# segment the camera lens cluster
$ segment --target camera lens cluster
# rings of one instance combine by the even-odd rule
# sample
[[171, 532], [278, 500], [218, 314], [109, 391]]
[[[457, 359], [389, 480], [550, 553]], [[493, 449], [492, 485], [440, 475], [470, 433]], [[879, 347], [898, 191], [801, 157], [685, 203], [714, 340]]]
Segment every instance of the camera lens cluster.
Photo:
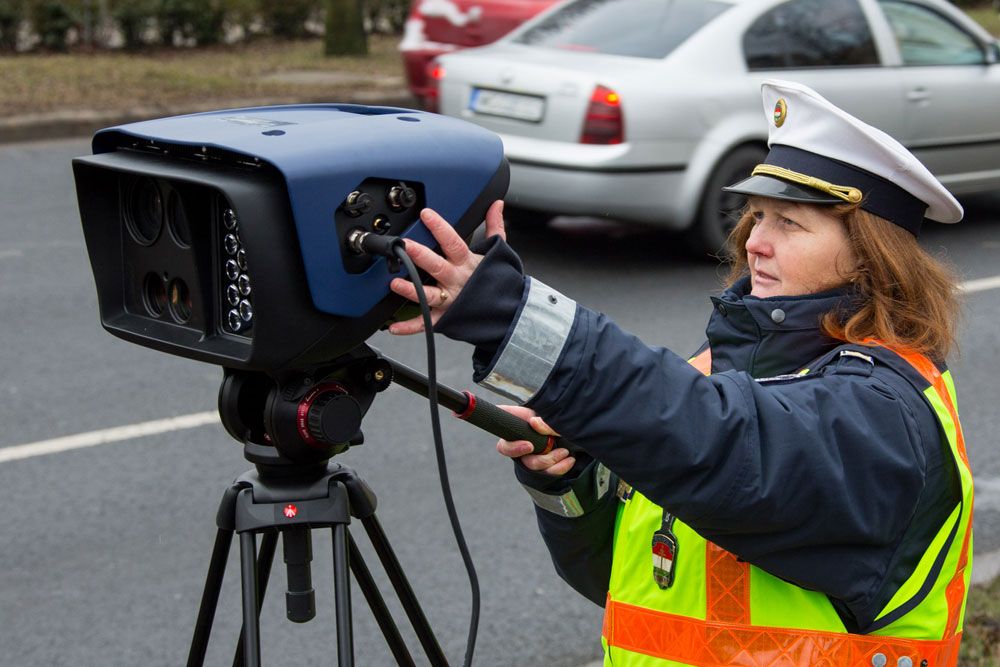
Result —
[[[185, 250], [191, 247], [191, 229], [184, 203], [178, 191], [150, 177], [142, 176], [130, 180], [123, 186], [122, 213], [126, 228], [132, 240], [141, 247], [150, 248], [157, 244], [164, 235], [164, 227], [168, 230], [168, 242]], [[191, 320], [193, 309], [190, 289], [184, 279], [176, 276], [172, 277], [168, 271], [158, 271], [145, 272], [141, 285], [140, 300], [148, 315], [157, 318], [168, 317], [178, 324], [188, 324]]]
[[253, 325], [252, 285], [247, 270], [246, 251], [240, 238], [238, 217], [234, 209], [226, 207], [222, 214], [222, 223], [220, 227], [222, 238], [224, 285], [223, 303], [228, 310], [225, 319], [225, 326], [230, 333], [247, 334]]

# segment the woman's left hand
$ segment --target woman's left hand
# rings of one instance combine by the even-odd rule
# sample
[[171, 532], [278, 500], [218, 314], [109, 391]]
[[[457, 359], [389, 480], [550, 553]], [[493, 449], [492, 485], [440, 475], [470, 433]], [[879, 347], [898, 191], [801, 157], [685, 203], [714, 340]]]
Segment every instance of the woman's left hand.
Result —
[[[431, 323], [436, 323], [455, 300], [484, 256], [473, 252], [451, 225], [434, 210], [425, 207], [419, 217], [438, 243], [444, 253], [443, 257], [426, 246], [411, 240], [405, 240], [406, 251], [417, 267], [424, 270], [436, 280], [437, 286], [425, 286], [424, 293], [431, 311]], [[497, 200], [488, 209], [485, 220], [487, 238], [498, 234], [502, 239], [506, 239], [503, 218], [503, 200]], [[400, 335], [416, 334], [424, 330], [423, 317], [416, 317], [411, 319], [394, 323], [389, 327], [390, 333]], [[396, 278], [391, 281], [390, 290], [414, 302], [418, 302], [416, 287], [410, 280]]]

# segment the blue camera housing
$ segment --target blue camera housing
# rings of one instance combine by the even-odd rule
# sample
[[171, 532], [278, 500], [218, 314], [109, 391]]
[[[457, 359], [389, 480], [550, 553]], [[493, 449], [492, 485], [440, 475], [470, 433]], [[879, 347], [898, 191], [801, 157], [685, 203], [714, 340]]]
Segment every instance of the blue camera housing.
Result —
[[[373, 263], [362, 273], [348, 273], [343, 262], [345, 249], [332, 220], [335, 211], [364, 177], [422, 183], [427, 205], [455, 224], [470, 208], [505, 166], [502, 144], [498, 136], [473, 124], [444, 116], [401, 108], [338, 104], [315, 104], [223, 110], [140, 122], [101, 130], [93, 139], [94, 154], [120, 150], [123, 136], [174, 147], [187, 146], [195, 150], [226, 151], [275, 168], [284, 177], [311, 296], [318, 311], [348, 317], [361, 317], [386, 295], [392, 275], [384, 258]], [[436, 243], [424, 226], [414, 217], [414, 223], [394, 234], [434, 247]]]

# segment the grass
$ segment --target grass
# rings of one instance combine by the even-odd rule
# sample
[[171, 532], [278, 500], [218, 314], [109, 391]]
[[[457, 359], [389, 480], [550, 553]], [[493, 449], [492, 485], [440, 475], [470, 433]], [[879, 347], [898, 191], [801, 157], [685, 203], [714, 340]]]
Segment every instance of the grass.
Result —
[[960, 667], [997, 667], [1000, 663], [1000, 577], [986, 585], [974, 586], [970, 589], [964, 625], [964, 636], [959, 664]]
[[[209, 108], [228, 101], [267, 99], [277, 101], [318, 100], [336, 101], [359, 87], [369, 88], [380, 85], [400, 89], [404, 87], [401, 57], [396, 49], [399, 37], [375, 35], [369, 39], [369, 55], [365, 57], [324, 57], [321, 39], [292, 42], [255, 41], [245, 45], [192, 50], [166, 50], [138, 53], [113, 52], [58, 54], [27, 54], [0, 57], [0, 115], [54, 112], [67, 109], [112, 110], [135, 108], [167, 109], [172, 107]], [[356, 75], [338, 83], [290, 83], [266, 77], [284, 71], [337, 72]]]
[[988, 4], [981, 7], [964, 10], [994, 36], [1000, 36], [1000, 13]]

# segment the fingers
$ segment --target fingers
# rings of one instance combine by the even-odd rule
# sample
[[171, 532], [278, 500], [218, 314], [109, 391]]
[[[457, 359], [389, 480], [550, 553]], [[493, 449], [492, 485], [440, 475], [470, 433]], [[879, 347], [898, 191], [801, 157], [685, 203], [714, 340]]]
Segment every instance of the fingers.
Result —
[[[453, 299], [451, 293], [445, 288], [438, 286], [424, 286], [424, 294], [430, 308], [438, 308], [442, 307]], [[390, 283], [390, 290], [414, 302], [419, 302], [416, 286], [410, 281], [399, 278], [395, 278]]]
[[453, 264], [424, 245], [405, 238], [406, 251], [417, 267], [427, 272], [439, 282], [448, 282], [447, 279], [452, 277], [455, 268]]
[[557, 448], [547, 454], [532, 454], [533, 447], [529, 441], [514, 441], [500, 440], [497, 444], [497, 451], [501, 454], [510, 458], [518, 458], [523, 465], [530, 470], [557, 476], [565, 474], [573, 467], [575, 460], [566, 448]]
[[425, 208], [420, 213], [421, 220], [438, 242], [444, 255], [454, 264], [464, 264], [468, 261], [470, 252], [466, 243], [451, 225], [433, 209]]
[[504, 204], [503, 200], [497, 200], [491, 205], [486, 214], [485, 220], [486, 222], [486, 234], [487, 238], [497, 235], [501, 237], [501, 239], [506, 240], [505, 225], [503, 217], [503, 212]]
[[537, 416], [533, 410], [522, 406], [504, 405], [498, 405], [499, 408], [528, 422], [531, 427], [538, 433], [545, 435], [558, 437], [560, 435], [555, 431], [541, 418]]

